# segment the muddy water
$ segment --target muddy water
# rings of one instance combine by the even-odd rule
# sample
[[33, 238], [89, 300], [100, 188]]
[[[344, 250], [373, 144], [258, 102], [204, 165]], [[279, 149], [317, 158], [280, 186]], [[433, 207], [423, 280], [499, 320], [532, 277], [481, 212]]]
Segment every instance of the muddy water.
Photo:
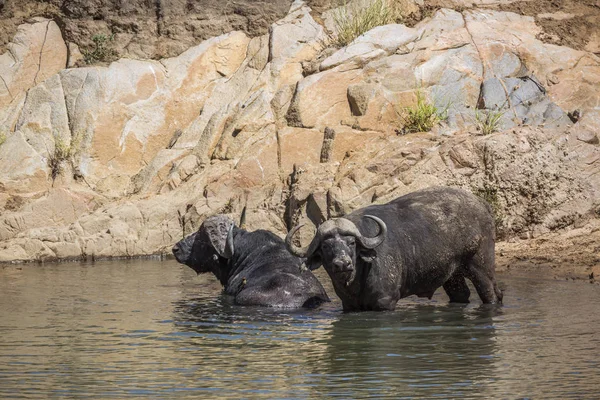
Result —
[[[317, 310], [288, 312], [232, 306], [212, 277], [199, 276], [172, 261], [141, 261], [88, 264], [37, 265], [0, 267], [0, 398], [95, 397], [171, 398], [175, 397], [272, 398], [374, 397], [413, 398], [597, 398], [600, 387], [600, 286], [582, 282], [549, 281], [500, 275], [500, 283], [506, 288], [504, 308], [482, 307], [477, 301], [467, 306], [448, 305], [442, 290], [431, 300], [403, 299], [395, 312], [342, 314], [339, 299]], [[334, 298], [326, 276], [319, 274]]]

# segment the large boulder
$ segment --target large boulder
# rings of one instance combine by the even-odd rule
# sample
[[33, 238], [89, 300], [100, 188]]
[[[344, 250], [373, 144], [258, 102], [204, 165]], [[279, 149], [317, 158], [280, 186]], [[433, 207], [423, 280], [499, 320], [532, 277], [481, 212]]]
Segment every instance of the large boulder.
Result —
[[8, 105], [17, 100], [28, 90], [65, 68], [67, 64], [67, 47], [62, 37], [61, 31], [55, 22], [42, 18], [35, 18], [32, 23], [20, 25], [13, 39], [6, 47], [6, 51], [0, 55], [0, 122], [5, 121], [6, 116], [2, 112]]

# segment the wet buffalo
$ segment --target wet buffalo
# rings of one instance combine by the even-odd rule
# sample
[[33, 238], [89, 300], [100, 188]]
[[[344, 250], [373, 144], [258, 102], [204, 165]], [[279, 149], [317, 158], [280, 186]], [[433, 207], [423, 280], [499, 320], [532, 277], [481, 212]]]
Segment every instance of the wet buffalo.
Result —
[[336, 292], [342, 301], [344, 310], [393, 310], [399, 299], [412, 295], [431, 298], [435, 291], [442, 285], [452, 302], [468, 303], [470, 294], [465, 277], [473, 283], [483, 303], [500, 303], [503, 295], [496, 285], [494, 256], [495, 242], [495, 229], [493, 217], [489, 205], [469, 192], [453, 188], [442, 187], [422, 190], [403, 196], [383, 205], [374, 205], [357, 210], [341, 218], [329, 220], [319, 226], [313, 239], [307, 249], [300, 249], [292, 244], [293, 236], [300, 226], [291, 229], [285, 241], [290, 252], [300, 257], [306, 257], [306, 263], [311, 270], [323, 265], [332, 280]]
[[259, 230], [252, 232], [236, 227], [233, 221], [225, 215], [216, 215], [206, 219], [197, 232], [190, 235], [176, 244], [172, 250], [178, 262], [187, 265], [199, 274], [211, 272], [217, 277], [224, 287], [224, 292], [234, 297], [234, 303], [241, 305], [267, 306], [288, 308], [313, 307], [330, 300], [317, 278], [307, 269], [301, 268], [302, 260], [287, 251], [283, 240], [267, 230]]

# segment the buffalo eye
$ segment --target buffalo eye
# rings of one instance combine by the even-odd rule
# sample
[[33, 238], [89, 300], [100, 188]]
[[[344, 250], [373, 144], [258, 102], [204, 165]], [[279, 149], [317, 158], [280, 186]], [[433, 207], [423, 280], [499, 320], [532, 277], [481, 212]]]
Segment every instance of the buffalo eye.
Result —
[[355, 243], [355, 239], [354, 237], [350, 237], [347, 239], [347, 243], [350, 245], [354, 245]]

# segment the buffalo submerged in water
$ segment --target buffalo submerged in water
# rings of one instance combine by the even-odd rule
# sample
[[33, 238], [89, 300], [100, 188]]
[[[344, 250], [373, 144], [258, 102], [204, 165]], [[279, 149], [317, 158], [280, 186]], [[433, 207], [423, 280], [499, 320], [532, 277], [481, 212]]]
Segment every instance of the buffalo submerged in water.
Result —
[[301, 267], [303, 261], [287, 251], [283, 240], [269, 231], [261, 230], [250, 232], [237, 227], [231, 219], [224, 215], [216, 215], [206, 219], [197, 232], [190, 235], [177, 243], [172, 250], [178, 262], [187, 265], [199, 274], [212, 272], [224, 287], [224, 292], [234, 297], [234, 302], [239, 305], [268, 306], [286, 308], [315, 307], [324, 302], [330, 301], [323, 287], [311, 271]]
[[502, 303], [502, 294], [495, 280], [495, 226], [490, 206], [484, 201], [470, 193], [459, 189], [442, 187], [422, 190], [403, 196], [383, 205], [373, 205], [355, 211], [341, 218], [329, 220], [319, 226], [313, 239], [306, 249], [301, 249], [292, 244], [293, 235], [301, 226], [293, 228], [286, 237], [286, 245], [295, 256], [306, 257], [306, 265], [313, 270], [323, 265], [330, 277], [337, 294], [342, 300], [344, 310], [393, 310], [399, 299], [412, 295], [431, 298], [436, 290], [442, 285], [452, 302], [469, 303], [470, 291], [464, 278], [472, 282], [483, 303]]

